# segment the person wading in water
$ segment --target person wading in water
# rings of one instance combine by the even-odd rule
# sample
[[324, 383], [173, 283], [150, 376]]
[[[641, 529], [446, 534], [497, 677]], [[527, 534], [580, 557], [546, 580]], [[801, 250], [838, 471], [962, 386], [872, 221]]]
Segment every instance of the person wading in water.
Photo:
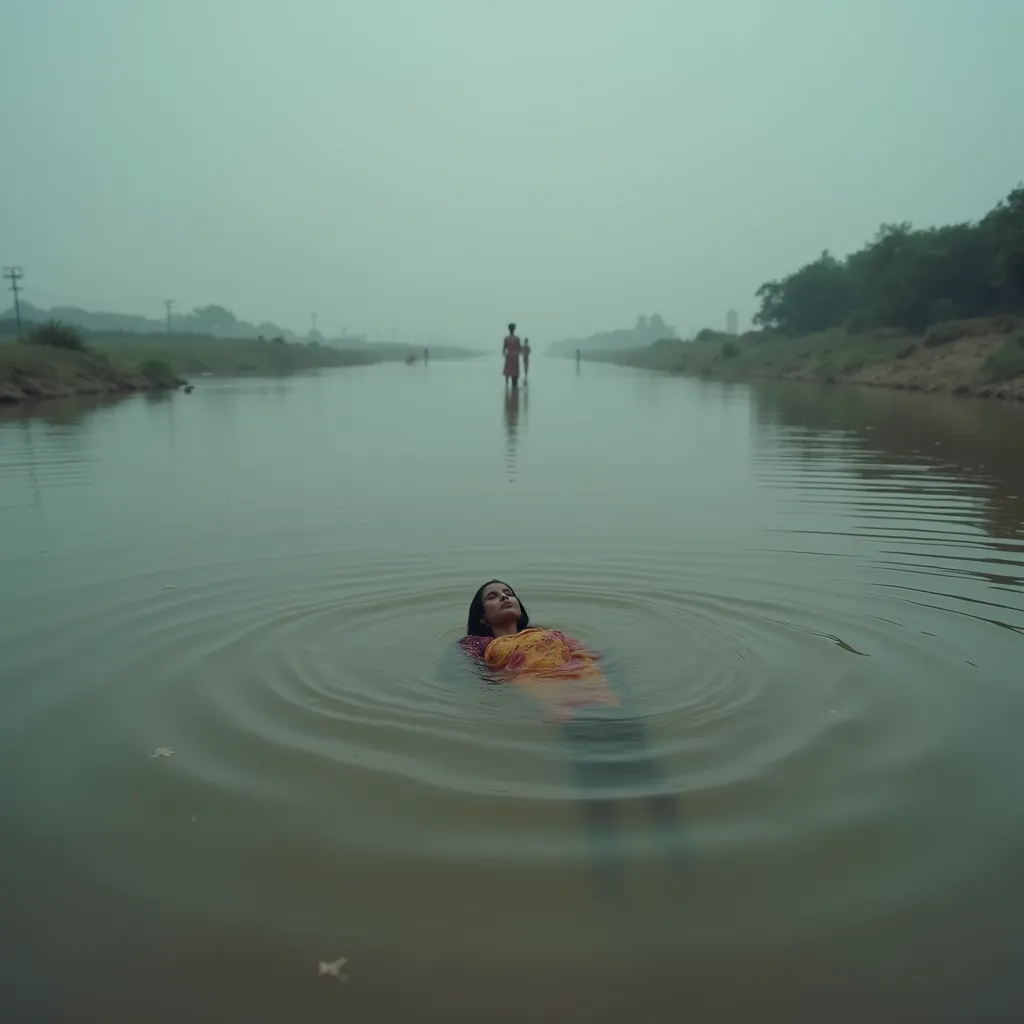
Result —
[[503, 374], [506, 379], [506, 388], [510, 381], [513, 388], [518, 388], [519, 368], [519, 361], [521, 350], [521, 343], [515, 332], [516, 325], [513, 323], [508, 324], [509, 334], [504, 340], [502, 350], [505, 356]]

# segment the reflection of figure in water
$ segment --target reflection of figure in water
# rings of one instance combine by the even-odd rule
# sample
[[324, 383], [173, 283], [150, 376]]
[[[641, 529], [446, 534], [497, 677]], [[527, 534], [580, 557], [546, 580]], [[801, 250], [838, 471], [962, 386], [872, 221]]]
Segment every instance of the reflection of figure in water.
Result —
[[505, 464], [509, 473], [514, 475], [516, 471], [516, 453], [518, 420], [519, 414], [520, 393], [519, 389], [506, 389], [504, 400], [505, 425], [507, 437]]
[[506, 379], [506, 386], [511, 382], [512, 388], [518, 388], [519, 368], [519, 360], [521, 349], [521, 343], [515, 333], [515, 323], [508, 324], [509, 334], [504, 340], [502, 350], [505, 356], [503, 374]]
[[525, 338], [522, 350], [523, 360], [523, 368], [524, 384], [528, 383], [529, 361], [530, 363], [531, 348], [530, 343], [528, 338]]
[[[580, 641], [555, 630], [530, 626], [529, 615], [509, 585], [494, 579], [478, 589], [470, 605], [465, 636], [459, 643], [465, 653], [489, 672], [492, 681], [509, 683], [537, 698], [550, 720], [559, 725], [571, 748], [577, 779], [583, 793], [585, 814], [602, 850], [602, 865], [609, 873], [608, 882], [618, 884], [619, 867], [609, 847], [614, 844], [616, 804], [629, 797], [623, 786], [656, 788], [661, 781], [658, 767], [648, 747], [643, 721], [624, 713], [622, 698], [616, 693], [599, 664], [599, 657]], [[651, 812], [675, 854], [681, 851], [672, 795], [654, 792], [646, 796]]]
[[429, 348], [425, 347], [423, 351], [423, 360], [424, 364], [429, 364]]
[[505, 392], [504, 400], [505, 424], [509, 442], [513, 442], [516, 438], [520, 404], [520, 396], [518, 390], [509, 390]]

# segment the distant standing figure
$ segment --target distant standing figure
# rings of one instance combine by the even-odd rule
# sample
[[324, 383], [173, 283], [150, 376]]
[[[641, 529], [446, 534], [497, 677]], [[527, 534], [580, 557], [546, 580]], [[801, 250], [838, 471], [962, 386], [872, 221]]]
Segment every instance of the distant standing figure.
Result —
[[524, 382], [525, 384], [528, 378], [529, 365], [531, 350], [529, 339], [525, 338], [522, 350], [523, 359]]
[[423, 351], [423, 360], [425, 364], [429, 363], [429, 348], [425, 347]]
[[576, 359], [577, 367], [579, 366], [581, 359], [581, 351], [578, 347], [576, 350]]
[[506, 386], [511, 382], [512, 388], [518, 388], [519, 368], [519, 359], [521, 351], [521, 343], [515, 333], [515, 323], [508, 324], [509, 334], [504, 340], [502, 350], [505, 356], [503, 374], [506, 379]]

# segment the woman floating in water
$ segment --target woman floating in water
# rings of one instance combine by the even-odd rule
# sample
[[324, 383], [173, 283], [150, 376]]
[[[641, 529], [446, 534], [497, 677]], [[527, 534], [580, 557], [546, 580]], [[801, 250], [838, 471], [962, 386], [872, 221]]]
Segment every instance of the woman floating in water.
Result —
[[506, 387], [510, 381], [513, 388], [518, 388], [519, 368], [519, 359], [521, 351], [521, 343], [515, 333], [516, 326], [513, 322], [508, 325], [509, 333], [504, 340], [502, 350], [505, 356], [503, 374], [506, 379]]
[[573, 748], [577, 778], [585, 794], [585, 810], [590, 824], [605, 845], [612, 831], [616, 799], [607, 792], [626, 783], [648, 789], [646, 797], [660, 826], [668, 832], [673, 852], [680, 852], [673, 796], [649, 791], [661, 783], [658, 767], [647, 747], [644, 725], [640, 720], [624, 714], [622, 702], [600, 666], [598, 656], [582, 642], [559, 631], [530, 625], [529, 615], [511, 587], [499, 580], [490, 580], [475, 593], [469, 609], [465, 636], [458, 642], [464, 652], [488, 673], [489, 681], [511, 684], [537, 698], [551, 720], [560, 726]]
[[510, 586], [498, 580], [491, 580], [479, 589], [471, 601], [465, 636], [460, 642], [463, 651], [481, 665], [499, 672], [498, 681], [509, 682], [537, 697], [552, 719], [560, 721], [571, 719], [577, 709], [588, 707], [618, 707], [620, 702], [598, 664], [597, 657], [579, 641], [560, 632], [530, 625], [529, 615]]

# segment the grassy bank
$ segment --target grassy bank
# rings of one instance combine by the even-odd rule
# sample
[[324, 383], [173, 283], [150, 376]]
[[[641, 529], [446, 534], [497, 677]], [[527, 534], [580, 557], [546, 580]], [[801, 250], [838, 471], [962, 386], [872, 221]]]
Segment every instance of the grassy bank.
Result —
[[79, 351], [16, 343], [0, 343], [0, 402], [6, 402], [176, 387], [181, 381], [166, 364], [151, 361], [131, 366], [120, 365], [102, 353], [87, 349]]
[[244, 339], [222, 339], [198, 335], [85, 334], [70, 329], [63, 344], [40, 343], [36, 334], [23, 343], [11, 338], [0, 339], [0, 402], [177, 387], [185, 378], [199, 374], [277, 374], [319, 367], [365, 365], [379, 360], [373, 353], [362, 350], [342, 350], [316, 344], [302, 344]]
[[619, 364], [689, 374], [735, 378], [766, 377], [830, 383], [850, 383], [911, 390], [1024, 400], [1024, 322], [1006, 317], [942, 323], [919, 335], [893, 329], [855, 334], [840, 328], [795, 337], [756, 331], [740, 337], [703, 332], [694, 341], [665, 340], [648, 347], [600, 357]]
[[171, 334], [144, 335], [111, 333], [85, 335], [89, 348], [106, 355], [118, 365], [134, 369], [151, 359], [163, 361], [181, 376], [209, 373], [228, 375], [252, 373], [273, 374], [318, 367], [364, 365], [377, 361], [372, 353], [361, 350], [342, 350], [315, 343], [291, 343], [269, 340], [219, 338], [203, 335]]

